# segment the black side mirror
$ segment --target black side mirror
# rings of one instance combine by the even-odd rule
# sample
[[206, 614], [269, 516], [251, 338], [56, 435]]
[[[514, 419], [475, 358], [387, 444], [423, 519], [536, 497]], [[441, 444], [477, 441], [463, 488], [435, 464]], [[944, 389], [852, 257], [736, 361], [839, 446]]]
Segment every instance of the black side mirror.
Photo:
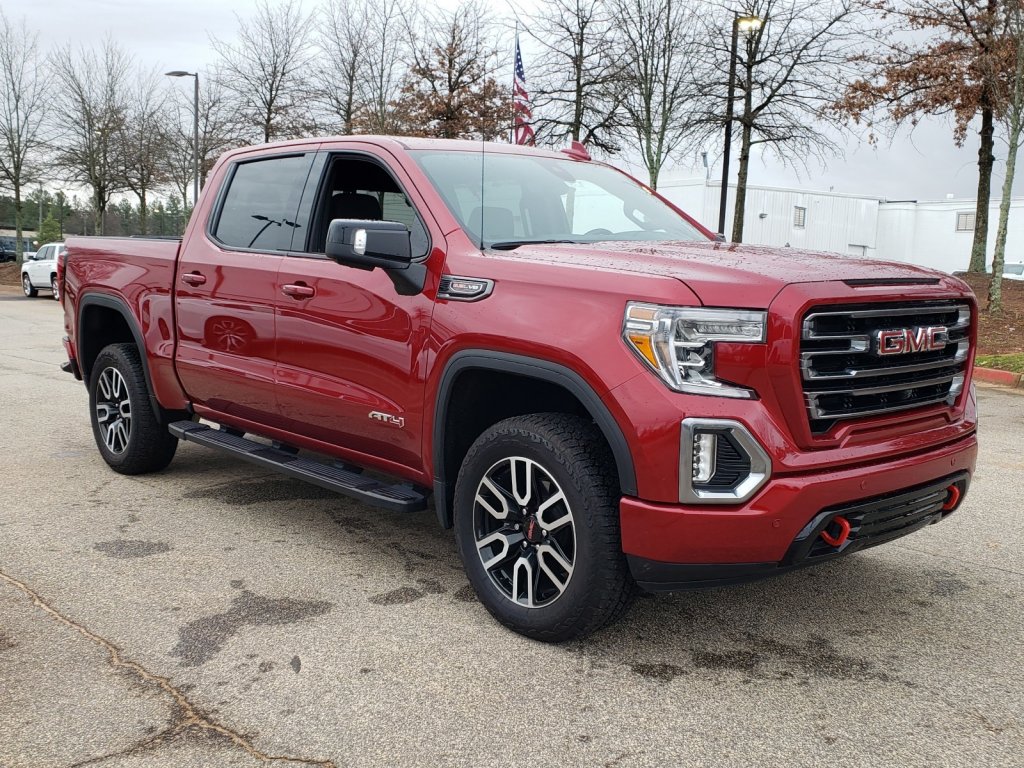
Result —
[[416, 295], [423, 290], [427, 270], [423, 264], [412, 262], [411, 231], [405, 224], [385, 221], [346, 219], [335, 219], [330, 222], [325, 247], [326, 255], [340, 264], [364, 270], [371, 270], [378, 267], [384, 269], [401, 295]]
[[348, 219], [334, 219], [329, 226], [326, 243], [326, 255], [342, 264], [362, 269], [372, 269], [376, 267], [387, 269], [405, 269], [411, 262], [411, 233], [406, 225], [395, 222]]

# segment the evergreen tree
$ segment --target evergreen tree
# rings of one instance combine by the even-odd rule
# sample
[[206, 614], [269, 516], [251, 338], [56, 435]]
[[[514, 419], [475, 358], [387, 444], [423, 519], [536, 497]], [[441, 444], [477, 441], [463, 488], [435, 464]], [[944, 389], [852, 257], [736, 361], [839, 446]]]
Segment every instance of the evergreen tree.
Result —
[[58, 241], [62, 240], [59, 223], [50, 212], [43, 221], [37, 237], [41, 245], [52, 242]]

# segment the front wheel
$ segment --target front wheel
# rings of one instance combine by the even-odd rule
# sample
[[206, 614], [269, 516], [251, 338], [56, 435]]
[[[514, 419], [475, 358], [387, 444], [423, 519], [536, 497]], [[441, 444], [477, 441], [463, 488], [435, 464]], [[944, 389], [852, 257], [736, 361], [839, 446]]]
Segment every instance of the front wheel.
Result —
[[27, 297], [32, 298], [36, 297], [38, 292], [36, 288], [34, 288], [27, 273], [22, 273], [22, 283], [24, 295]]
[[481, 602], [498, 621], [517, 632], [540, 641], [557, 642], [583, 637], [618, 619], [628, 608], [635, 590], [621, 548], [618, 518], [619, 495], [614, 461], [600, 431], [590, 422], [572, 415], [549, 413], [510, 418], [491, 427], [477, 439], [467, 454], [457, 481], [454, 508], [456, 538], [467, 576]]
[[179, 441], [161, 425], [153, 410], [138, 349], [133, 344], [114, 344], [103, 348], [92, 367], [89, 390], [91, 422], [96, 443], [103, 458], [110, 467], [121, 474], [133, 475], [157, 471], [166, 467], [174, 456]]
[[58, 282], [56, 275], [52, 275], [50, 283], [52, 294], [53, 300], [60, 301]]

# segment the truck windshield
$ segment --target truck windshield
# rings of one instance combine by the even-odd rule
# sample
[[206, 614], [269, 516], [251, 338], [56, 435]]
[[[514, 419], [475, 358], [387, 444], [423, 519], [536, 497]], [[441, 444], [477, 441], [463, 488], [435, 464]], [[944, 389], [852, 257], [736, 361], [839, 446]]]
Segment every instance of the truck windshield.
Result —
[[652, 193], [623, 174], [606, 166], [558, 158], [509, 154], [416, 150], [411, 153], [469, 236], [483, 248], [512, 248], [526, 243], [677, 240], [705, 242], [709, 238]]

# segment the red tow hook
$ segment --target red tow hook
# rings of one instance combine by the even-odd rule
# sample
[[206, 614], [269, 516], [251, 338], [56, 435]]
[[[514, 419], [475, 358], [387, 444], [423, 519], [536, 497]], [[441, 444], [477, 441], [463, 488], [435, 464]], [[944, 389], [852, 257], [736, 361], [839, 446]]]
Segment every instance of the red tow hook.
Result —
[[851, 526], [848, 520], [842, 516], [836, 516], [830, 521], [829, 526], [835, 523], [839, 528], [839, 533], [833, 537], [828, 531], [828, 527], [820, 532], [820, 536], [824, 542], [833, 547], [841, 547], [847, 540], [851, 530]]
[[958, 503], [961, 497], [961, 492], [958, 485], [955, 484], [948, 486], [947, 491], [949, 495], [942, 507], [942, 511], [951, 511]]

